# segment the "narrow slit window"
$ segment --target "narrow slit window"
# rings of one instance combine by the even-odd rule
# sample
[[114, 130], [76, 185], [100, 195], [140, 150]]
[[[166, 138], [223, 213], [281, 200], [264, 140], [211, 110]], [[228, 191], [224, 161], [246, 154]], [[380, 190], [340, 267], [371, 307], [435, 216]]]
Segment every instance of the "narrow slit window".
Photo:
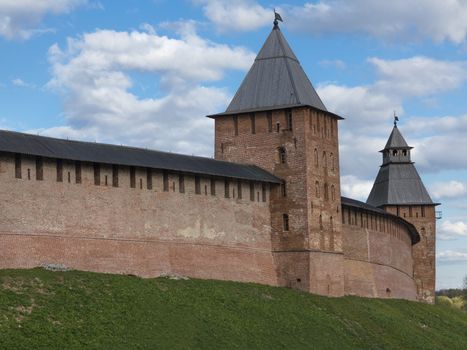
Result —
[[281, 164], [285, 164], [287, 160], [285, 147], [279, 147], [278, 151], [279, 153], [279, 161]]
[[163, 191], [168, 192], [169, 190], [169, 180], [168, 173], [167, 171], [163, 171]]
[[319, 160], [318, 151], [315, 147], [314, 152], [314, 159], [315, 167], [318, 167], [319, 165]]
[[40, 157], [36, 157], [36, 180], [41, 181], [43, 180], [43, 159]]
[[208, 186], [206, 185], [204, 187], [206, 197], [208, 194]]
[[293, 125], [292, 115], [292, 111], [291, 109], [287, 109], [286, 112], [286, 118], [287, 130], [292, 131]]
[[180, 174], [179, 177], [179, 193], [185, 193], [185, 179], [183, 174]]
[[135, 167], [130, 167], [130, 187], [132, 188], [136, 188], [136, 171]]
[[280, 124], [278, 121], [276, 124], [276, 132], [279, 133], [280, 131]]
[[[71, 173], [69, 170], [67, 174], [68, 178], [68, 183], [71, 183]], [[107, 181], [107, 177], [106, 175], [106, 179]]]
[[236, 135], [237, 137], [239, 133], [238, 130], [238, 117], [237, 115], [233, 116], [234, 130], [235, 137]]
[[251, 133], [254, 134], [256, 133], [256, 117], [254, 113], [252, 113], [251, 115], [250, 113], [251, 129]]
[[27, 176], [28, 180], [31, 180], [31, 171], [28, 167], [27, 172]]
[[268, 128], [268, 132], [271, 133], [273, 128], [272, 117], [272, 112], [267, 112], [267, 120]]
[[139, 188], [142, 189], [143, 189], [143, 180], [141, 177], [139, 180]]
[[152, 190], [153, 188], [153, 173], [151, 168], [147, 168], [146, 170], [147, 180], [147, 188], [148, 190]]
[[325, 183], [324, 186], [324, 199], [327, 201], [329, 198], [329, 187], [327, 183]]
[[253, 182], [250, 182], [250, 201], [254, 201], [255, 200], [254, 195], [255, 187]]
[[216, 182], [214, 178], [211, 178], [210, 183], [210, 192], [211, 196], [215, 196], [216, 194]]
[[57, 182], [63, 182], [63, 161], [61, 159], [57, 159], [56, 162], [57, 178]]
[[76, 161], [75, 164], [75, 183], [77, 184], [81, 184], [82, 182], [82, 166], [80, 161]]
[[230, 198], [230, 189], [229, 182], [226, 178], [226, 180], [224, 180], [225, 197], [226, 198]]
[[201, 194], [201, 180], [199, 176], [195, 176], [195, 193], [197, 194]]
[[119, 169], [118, 165], [113, 165], [112, 168], [112, 186], [115, 187], [119, 187]]
[[238, 199], [242, 199], [242, 182], [240, 181], [238, 181], [237, 186]]
[[425, 215], [425, 207], [423, 206], [421, 206], [421, 216], [424, 217], [425, 217], [426, 213]]
[[22, 168], [21, 155], [19, 154], [15, 154], [15, 178], [20, 179], [22, 178]]
[[[108, 186], [108, 177], [109, 176], [105, 175], [104, 180], [105, 186]], [[70, 182], [70, 174], [68, 171], [68, 182]]]
[[326, 169], [327, 167], [327, 162], [326, 153], [327, 152], [323, 151], [322, 158], [323, 168]]
[[100, 164], [96, 163], [95, 162], [93, 166], [94, 170], [94, 183], [96, 186], [100, 186]]
[[283, 230], [285, 231], [289, 231], [289, 215], [287, 214], [283, 214]]
[[282, 197], [287, 197], [287, 186], [285, 182], [284, 181], [281, 185], [281, 193]]

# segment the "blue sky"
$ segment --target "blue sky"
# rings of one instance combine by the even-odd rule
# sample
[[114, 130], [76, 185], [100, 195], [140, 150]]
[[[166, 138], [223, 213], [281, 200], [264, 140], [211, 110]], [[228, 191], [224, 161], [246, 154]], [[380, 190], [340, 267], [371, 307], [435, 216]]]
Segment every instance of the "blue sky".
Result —
[[0, 128], [61, 137], [135, 145], [190, 154], [213, 156], [213, 122], [204, 115], [224, 111], [272, 27], [273, 7], [285, 18], [281, 28], [328, 109], [345, 117], [340, 126], [340, 150], [343, 194], [362, 200], [366, 199], [381, 162], [380, 153], [391, 130], [393, 110], [400, 116], [400, 129], [410, 145], [414, 146], [413, 159], [434, 200], [442, 203], [443, 219], [438, 221], [437, 259], [437, 288], [459, 287], [467, 268], [467, 3], [462, 0], [443, 1], [435, 0], [395, 0], [388, 2], [373, 0], [337, 0], [272, 2], [248, 0], [141, 0], [137, 1], [51, 0], [0, 0]]

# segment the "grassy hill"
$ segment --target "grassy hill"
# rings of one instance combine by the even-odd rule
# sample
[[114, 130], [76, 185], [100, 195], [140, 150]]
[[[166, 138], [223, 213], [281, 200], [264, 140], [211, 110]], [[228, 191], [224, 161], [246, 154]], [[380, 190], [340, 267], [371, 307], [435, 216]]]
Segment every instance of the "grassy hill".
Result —
[[217, 349], [451, 349], [467, 349], [467, 314], [445, 306], [435, 306], [398, 300], [375, 300], [353, 297], [332, 299], [299, 292], [294, 290], [251, 284], [202, 280], [141, 279], [136, 277], [80, 272], [51, 272], [40, 269], [27, 270], [0, 270], [0, 349]]

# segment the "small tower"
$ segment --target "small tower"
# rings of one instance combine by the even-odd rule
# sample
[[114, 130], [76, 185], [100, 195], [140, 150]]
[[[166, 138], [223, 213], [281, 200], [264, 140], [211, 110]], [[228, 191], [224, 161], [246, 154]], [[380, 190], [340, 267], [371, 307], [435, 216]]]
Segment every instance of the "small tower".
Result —
[[319, 294], [339, 296], [344, 294], [343, 261], [340, 212], [341, 204], [338, 147], [338, 120], [343, 119], [327, 110], [280, 30], [276, 16], [274, 26], [232, 101], [225, 112], [211, 116], [215, 121], [215, 158], [232, 162], [254, 164], [269, 171], [284, 181], [283, 187], [272, 189], [270, 209], [271, 215], [271, 240], [279, 284]]
[[418, 299], [430, 303], [434, 303], [435, 293], [435, 253], [436, 231], [436, 215], [435, 208], [437, 204], [432, 201], [411, 159], [411, 148], [406, 142], [398, 128], [396, 119], [390, 136], [382, 152], [383, 156], [383, 162], [367, 201], [367, 203], [398, 216], [413, 224], [417, 229], [420, 235], [420, 242], [413, 246], [412, 254], [414, 262], [414, 277], [417, 287]]

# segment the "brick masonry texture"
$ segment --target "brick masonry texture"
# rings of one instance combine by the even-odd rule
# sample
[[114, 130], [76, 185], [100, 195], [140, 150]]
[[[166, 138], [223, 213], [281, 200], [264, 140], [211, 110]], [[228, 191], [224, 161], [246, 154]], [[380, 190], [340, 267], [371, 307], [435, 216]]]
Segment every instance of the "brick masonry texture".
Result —
[[[422, 237], [421, 242], [412, 247], [407, 227], [390, 218], [361, 212], [341, 205], [337, 118], [307, 107], [218, 117], [215, 121], [215, 159], [260, 166], [285, 181], [283, 186], [261, 183], [240, 182], [235, 179], [196, 177], [192, 174], [164, 173], [160, 170], [99, 165], [82, 162], [80, 182], [75, 162], [62, 160], [62, 181], [57, 181], [57, 159], [47, 159], [37, 162], [35, 157], [21, 155], [21, 178], [15, 178], [15, 154], [0, 153], [0, 268], [25, 268], [54, 263], [77, 269], [152, 277], [167, 274], [178, 274], [192, 277], [242, 281], [289, 287], [329, 296], [356, 295], [369, 297], [417, 299], [433, 303], [435, 218], [434, 208], [426, 208], [424, 215], [415, 214], [416, 208], [400, 208], [398, 214], [414, 224]], [[36, 176], [37, 164], [42, 164], [42, 176]], [[113, 180], [118, 167], [118, 184]]]

